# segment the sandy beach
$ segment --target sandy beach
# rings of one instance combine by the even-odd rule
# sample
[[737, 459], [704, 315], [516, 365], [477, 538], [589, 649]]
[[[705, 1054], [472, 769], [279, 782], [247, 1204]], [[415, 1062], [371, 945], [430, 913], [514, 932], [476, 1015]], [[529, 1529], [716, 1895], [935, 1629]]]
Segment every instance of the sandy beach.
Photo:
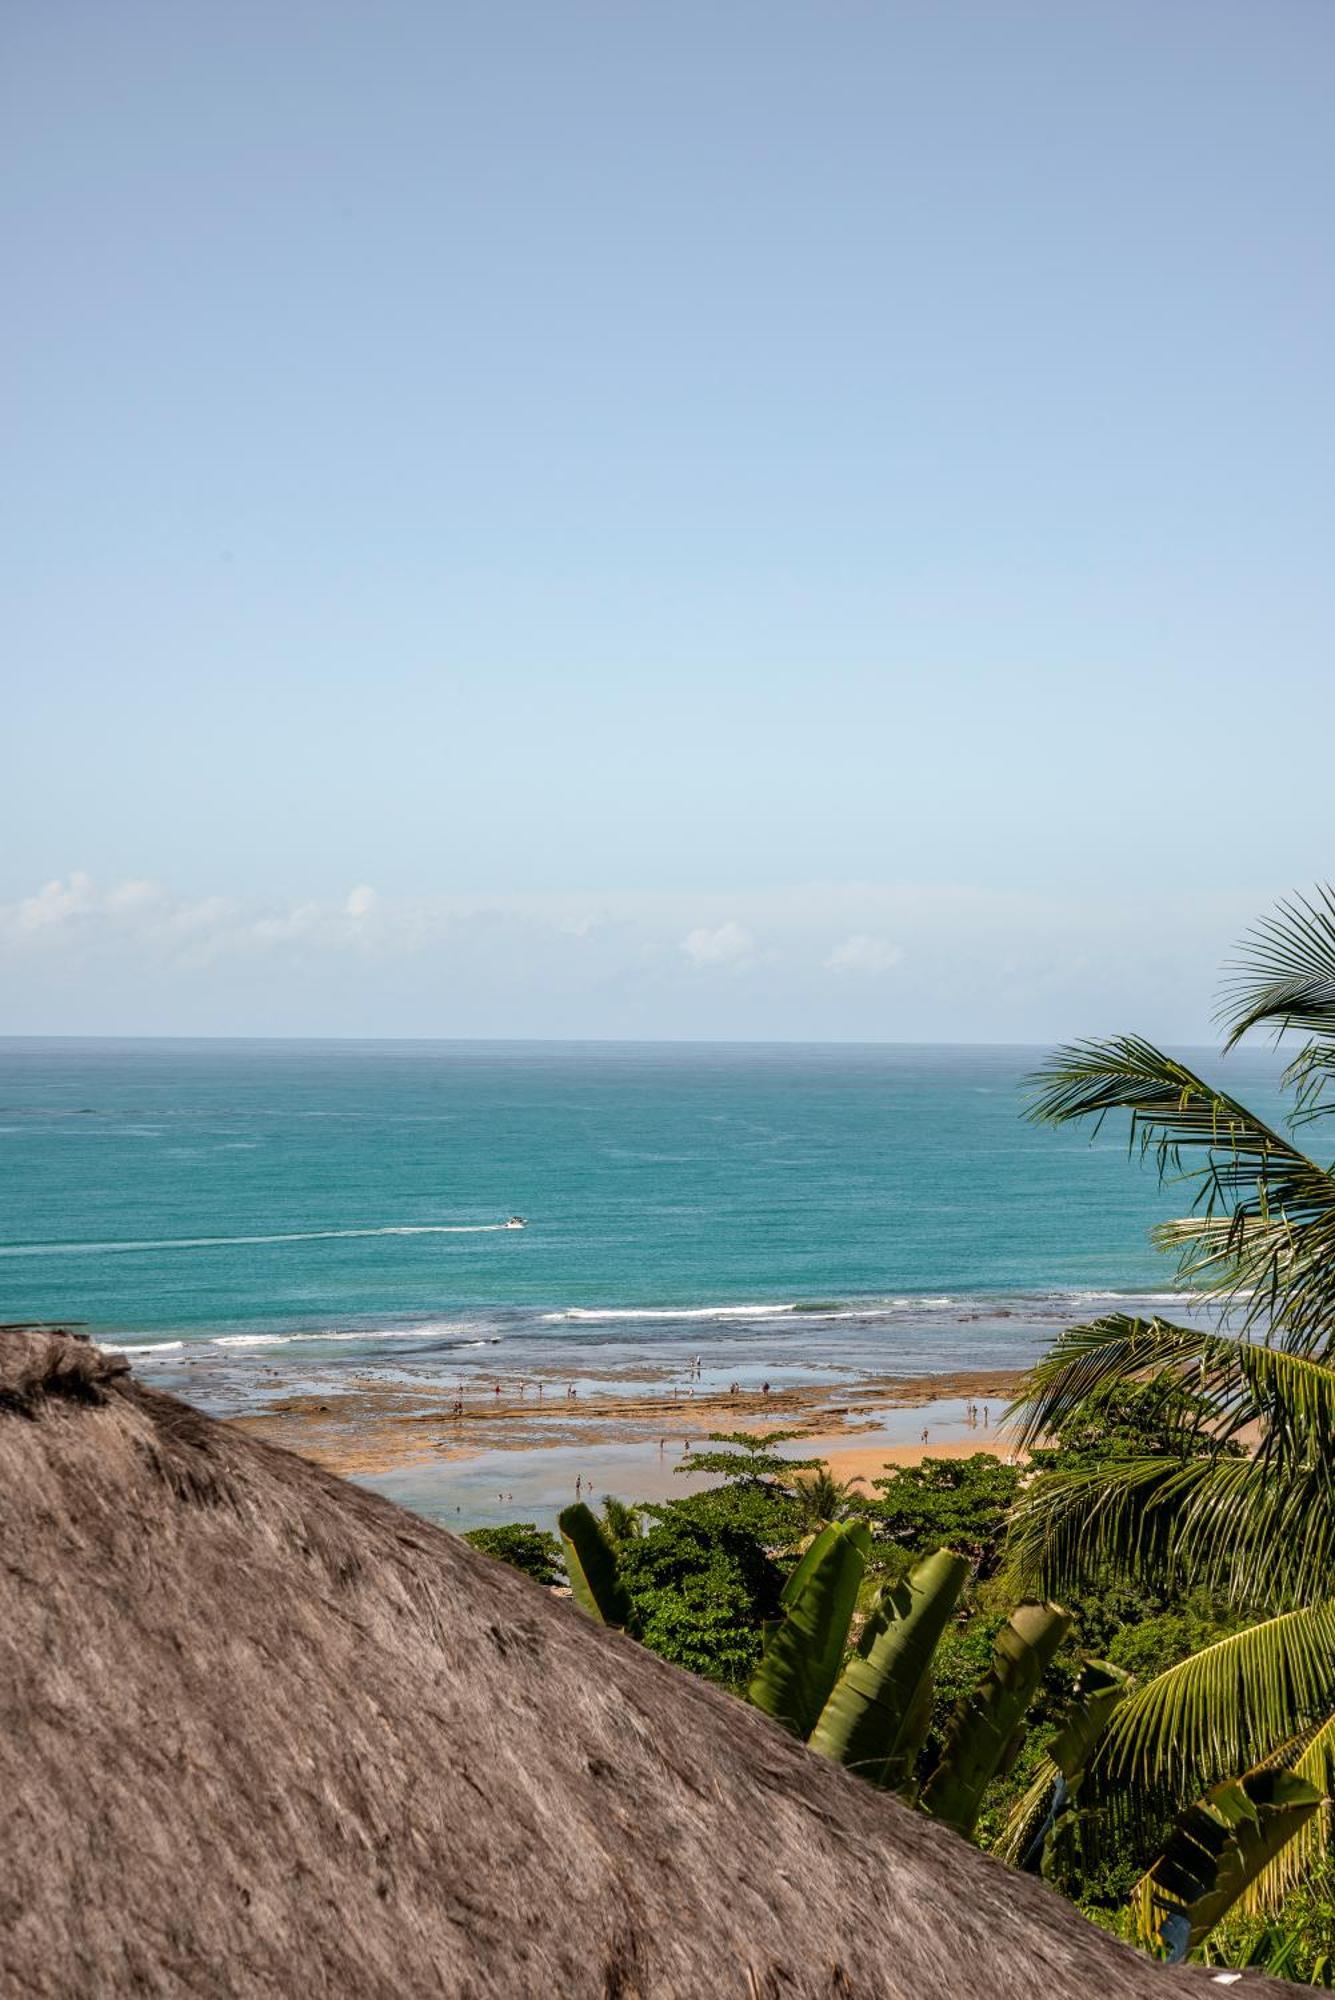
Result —
[[1014, 1372], [963, 1371], [929, 1377], [888, 1376], [835, 1387], [804, 1384], [762, 1391], [708, 1392], [650, 1376], [612, 1390], [588, 1382], [499, 1378], [486, 1385], [393, 1380], [374, 1374], [343, 1377], [337, 1390], [279, 1395], [265, 1407], [233, 1418], [238, 1427], [457, 1526], [483, 1525], [520, 1517], [548, 1521], [578, 1491], [611, 1492], [626, 1500], [658, 1500], [712, 1483], [676, 1470], [686, 1455], [712, 1432], [781, 1430], [793, 1434], [781, 1448], [789, 1457], [821, 1459], [841, 1478], [871, 1480], [888, 1467], [917, 1463], [925, 1456], [962, 1457], [981, 1450], [1008, 1456], [1012, 1446], [1001, 1420], [1019, 1379]]

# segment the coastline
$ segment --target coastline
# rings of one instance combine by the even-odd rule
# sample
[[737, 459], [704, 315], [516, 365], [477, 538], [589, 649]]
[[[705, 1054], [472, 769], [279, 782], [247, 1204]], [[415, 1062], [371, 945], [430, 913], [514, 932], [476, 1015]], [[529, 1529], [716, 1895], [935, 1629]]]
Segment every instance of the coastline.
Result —
[[1020, 1379], [1020, 1371], [963, 1369], [926, 1376], [887, 1375], [830, 1384], [787, 1384], [760, 1391], [686, 1387], [664, 1376], [610, 1389], [589, 1380], [502, 1379], [468, 1385], [463, 1394], [437, 1381], [349, 1373], [337, 1387], [275, 1394], [265, 1407], [236, 1414], [228, 1420], [251, 1436], [285, 1447], [338, 1475], [358, 1481], [448, 1525], [469, 1528], [523, 1517], [549, 1526], [562, 1506], [579, 1494], [613, 1493], [625, 1501], [654, 1501], [708, 1487], [713, 1477], [682, 1475], [675, 1467], [713, 1431], [790, 1432], [780, 1449], [786, 1456], [822, 1459], [838, 1477], [871, 1480], [883, 1469], [982, 1451], [1008, 1457], [1014, 1448], [1002, 1420]]

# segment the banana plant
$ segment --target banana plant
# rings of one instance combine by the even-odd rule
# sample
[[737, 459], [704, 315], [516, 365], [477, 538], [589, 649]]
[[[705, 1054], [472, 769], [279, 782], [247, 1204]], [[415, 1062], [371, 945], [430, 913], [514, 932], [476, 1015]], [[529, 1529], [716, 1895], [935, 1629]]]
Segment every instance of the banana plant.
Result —
[[[869, 1547], [863, 1524], [832, 1524], [813, 1543], [784, 1591], [784, 1616], [767, 1633], [765, 1649], [749, 1690], [750, 1699], [816, 1750], [880, 1787], [908, 1792], [930, 1721], [934, 1655], [970, 1571], [967, 1558], [944, 1549], [921, 1561], [901, 1585], [883, 1589], [874, 1597], [853, 1656], [839, 1673]], [[998, 1636], [993, 1667], [973, 1695], [959, 1705], [939, 1762], [921, 1796], [924, 1808], [968, 1834], [976, 1821], [984, 1789], [1019, 1747], [1025, 1709], [1071, 1620], [1056, 1606], [1022, 1605]]]
[[1132, 1678], [1126, 1671], [1107, 1661], [1087, 1660], [1074, 1681], [1070, 1703], [1038, 1765], [1030, 1785], [1013, 1810], [994, 1848], [999, 1857], [1031, 1873], [1045, 1871], [1051, 1841], [1058, 1825], [1070, 1823], [1083, 1773], [1113, 1714], [1129, 1690]]
[[[904, 1581], [876, 1592], [851, 1659], [844, 1660], [872, 1541], [865, 1522], [839, 1522], [828, 1525], [813, 1541], [783, 1589], [780, 1618], [767, 1627], [763, 1652], [747, 1693], [750, 1701], [818, 1752], [882, 1788], [909, 1792], [931, 1716], [934, 1656], [970, 1572], [967, 1557], [941, 1549], [918, 1564]], [[998, 1636], [993, 1667], [973, 1695], [959, 1705], [940, 1760], [921, 1797], [924, 1808], [967, 1834], [972, 1831], [986, 1786], [1018, 1748], [1028, 1701], [1071, 1620], [1056, 1606], [1022, 1605]], [[634, 1608], [620, 1575], [617, 1548], [586, 1504], [575, 1503], [558, 1518], [574, 1598], [594, 1620], [635, 1632]]]
[[787, 1581], [780, 1600], [783, 1616], [768, 1629], [763, 1653], [748, 1691], [748, 1700], [805, 1741], [817, 1725], [838, 1677], [871, 1542], [870, 1530], [864, 1522], [831, 1523], [816, 1537]]
[[634, 1609], [622, 1579], [616, 1550], [601, 1523], [586, 1504], [579, 1502], [565, 1508], [557, 1517], [573, 1598], [594, 1621], [635, 1633]]
[[1262, 1768], [1213, 1787], [1178, 1819], [1165, 1850], [1134, 1890], [1132, 1906], [1140, 1931], [1173, 1962], [1180, 1962], [1201, 1945], [1212, 1929], [1325, 1802], [1319, 1790], [1304, 1778], [1286, 1769]]
[[882, 1788], [901, 1789], [907, 1785], [930, 1723], [934, 1654], [970, 1571], [967, 1558], [942, 1549], [920, 1563], [903, 1583], [879, 1593], [865, 1622], [855, 1653], [832, 1690], [809, 1738], [810, 1747]]
[[1010, 1768], [1023, 1740], [1025, 1714], [1042, 1677], [1071, 1625], [1071, 1615], [1055, 1604], [1022, 1603], [997, 1635], [992, 1666], [974, 1691], [961, 1699], [949, 1726], [939, 1762], [925, 1784], [919, 1801], [925, 1811], [967, 1836], [973, 1833], [987, 1784]]

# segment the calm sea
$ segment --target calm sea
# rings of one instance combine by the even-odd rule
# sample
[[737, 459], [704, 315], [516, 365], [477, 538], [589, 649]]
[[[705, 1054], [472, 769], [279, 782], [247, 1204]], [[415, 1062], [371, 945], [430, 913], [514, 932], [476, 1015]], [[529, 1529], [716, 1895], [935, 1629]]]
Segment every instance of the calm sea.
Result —
[[[206, 1361], [244, 1388], [248, 1371], [310, 1372], [375, 1362], [416, 1369], [589, 1369], [618, 1379], [701, 1352], [712, 1374], [789, 1379], [828, 1369], [924, 1370], [1020, 1364], [1070, 1319], [1174, 1292], [1174, 1269], [1148, 1246], [1149, 1224], [1174, 1208], [1111, 1127], [1097, 1138], [1035, 1129], [1021, 1118], [1021, 1083], [1042, 1052], [1018, 1048], [30, 1040], [0, 1042], [0, 1319], [75, 1320], [137, 1352], [146, 1366]], [[1229, 1060], [1229, 1088], [1274, 1112], [1276, 1064], [1258, 1055]]]

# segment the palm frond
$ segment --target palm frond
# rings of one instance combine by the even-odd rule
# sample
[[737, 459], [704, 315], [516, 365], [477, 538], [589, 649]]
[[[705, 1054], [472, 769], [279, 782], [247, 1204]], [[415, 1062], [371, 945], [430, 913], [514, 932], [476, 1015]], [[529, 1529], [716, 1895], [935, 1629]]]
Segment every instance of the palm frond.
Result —
[[1141, 1790], [1159, 1797], [1189, 1798], [1222, 1779], [1253, 1767], [1300, 1732], [1325, 1722], [1335, 1708], [1335, 1599], [1328, 1599], [1263, 1621], [1217, 1641], [1131, 1691], [1115, 1712], [1088, 1769], [1102, 1797]]
[[1335, 1106], [1326, 1101], [1335, 1073], [1335, 1047], [1316, 1042], [1308, 1042], [1285, 1070], [1281, 1079], [1282, 1085], [1294, 1093], [1294, 1108], [1290, 1115], [1289, 1123], [1296, 1127], [1328, 1114]]
[[1223, 1327], [1187, 1327], [1160, 1319], [1113, 1314], [1066, 1329], [1026, 1377], [1006, 1417], [1022, 1445], [1035, 1445], [1107, 1383], [1131, 1384], [1171, 1375], [1203, 1405], [1203, 1420], [1210, 1436], [1223, 1444], [1251, 1425], [1260, 1426], [1262, 1449], [1272, 1458], [1282, 1454], [1335, 1456], [1335, 1367], [1309, 1355], [1252, 1340], [1245, 1332]]
[[1054, 1790], [1061, 1776], [1055, 1761], [1045, 1752], [1039, 1756], [1029, 1783], [1024, 1792], [1011, 1808], [1001, 1832], [993, 1842], [991, 1850], [1001, 1860], [1013, 1866], [1019, 1865], [1049, 1813]]
[[1335, 1849], [1335, 1711], [1278, 1747], [1266, 1763], [1286, 1769], [1310, 1781], [1323, 1796], [1323, 1806], [1249, 1888], [1242, 1907], [1252, 1914], [1277, 1914], [1294, 1889], [1324, 1866]]
[[[1037, 1443], [1105, 1384], [1171, 1377], [1192, 1391], [1203, 1412], [1195, 1455], [1162, 1452], [1070, 1470], [1057, 1466], [1028, 1487], [1013, 1516], [1010, 1550], [1031, 1582], [1046, 1592], [1075, 1590], [1120, 1570], [1159, 1583], [1167, 1577], [1231, 1592], [1241, 1602], [1272, 1610], [1322, 1595], [1335, 1562], [1335, 1366], [1233, 1333], [1115, 1315], [1068, 1330], [1029, 1375], [1013, 1412], [1023, 1443]], [[1259, 1434], [1248, 1457], [1223, 1455], [1222, 1448], [1253, 1425]]]
[[1335, 1040], [1335, 894], [1328, 885], [1319, 885], [1312, 900], [1299, 895], [1283, 901], [1246, 936], [1224, 991], [1218, 1017], [1227, 1030], [1226, 1048], [1232, 1048], [1249, 1031], [1264, 1024], [1273, 1027], [1277, 1038], [1295, 1030], [1328, 1042]]
[[1210, 1297], [1242, 1303], [1245, 1325], [1266, 1319], [1289, 1345], [1317, 1347], [1335, 1332], [1335, 1178], [1239, 1102], [1139, 1037], [1075, 1044], [1057, 1051], [1035, 1076], [1030, 1116], [1053, 1124], [1092, 1119], [1096, 1132], [1110, 1112], [1129, 1111], [1131, 1147], [1154, 1159], [1161, 1180], [1194, 1183], [1192, 1214], [1159, 1234], [1179, 1250], [1181, 1277]]
[[1010, 1552], [1027, 1587], [1075, 1594], [1119, 1574], [1157, 1585], [1201, 1586], [1242, 1606], [1269, 1611], [1307, 1601], [1327, 1588], [1335, 1568], [1335, 1475], [1324, 1459], [1277, 1478], [1263, 1459], [1157, 1456], [1044, 1474], [1021, 1498], [1012, 1520]]

